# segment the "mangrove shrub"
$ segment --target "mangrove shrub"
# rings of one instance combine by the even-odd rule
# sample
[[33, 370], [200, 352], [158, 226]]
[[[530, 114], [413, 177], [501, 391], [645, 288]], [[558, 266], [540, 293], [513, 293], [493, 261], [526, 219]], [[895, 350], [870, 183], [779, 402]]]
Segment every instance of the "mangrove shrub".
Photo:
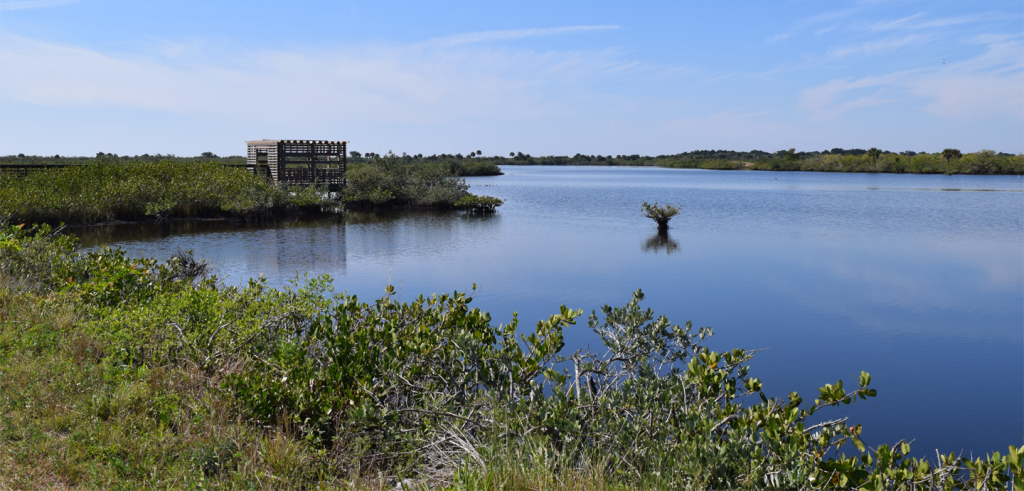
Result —
[[356, 208], [402, 207], [406, 206], [440, 208], [462, 208], [493, 211], [502, 202], [496, 198], [480, 197], [468, 193], [469, 185], [458, 174], [458, 170], [448, 162], [422, 163], [409, 163], [391, 152], [384, 156], [374, 156], [371, 161], [349, 168], [344, 198], [347, 207]]
[[176, 218], [249, 216], [330, 211], [338, 207], [322, 187], [315, 186], [290, 188], [237, 168], [227, 167], [216, 161], [127, 161], [98, 159], [84, 165], [34, 172], [23, 178], [0, 174], [0, 213], [10, 214], [11, 219], [16, 221], [78, 224], [108, 221]]
[[663, 231], [668, 229], [668, 224], [671, 219], [679, 213], [680, 209], [676, 206], [670, 205], [659, 206], [656, 201], [653, 205], [643, 202], [642, 205], [644, 216], [650, 218], [656, 222], [659, 230]]

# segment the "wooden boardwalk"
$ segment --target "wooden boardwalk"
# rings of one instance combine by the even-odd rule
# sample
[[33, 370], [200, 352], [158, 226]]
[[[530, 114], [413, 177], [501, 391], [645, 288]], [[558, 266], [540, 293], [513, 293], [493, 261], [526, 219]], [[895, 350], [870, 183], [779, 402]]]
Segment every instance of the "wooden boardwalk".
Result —
[[62, 169], [68, 167], [76, 166], [81, 164], [0, 164], [0, 174], [8, 175], [12, 175], [16, 177], [25, 177], [32, 173], [45, 170], [56, 169]]

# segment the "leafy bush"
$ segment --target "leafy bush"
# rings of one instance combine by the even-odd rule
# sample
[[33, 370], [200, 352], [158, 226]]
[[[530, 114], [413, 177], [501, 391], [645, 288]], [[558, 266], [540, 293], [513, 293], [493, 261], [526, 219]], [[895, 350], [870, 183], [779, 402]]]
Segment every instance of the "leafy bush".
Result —
[[661, 230], [667, 230], [669, 221], [680, 212], [679, 208], [672, 205], [659, 206], [656, 201], [653, 205], [643, 202], [642, 206], [645, 216], [655, 221], [660, 231]]
[[469, 199], [463, 203], [488, 203], [487, 207], [499, 206], [492, 201], [479, 201], [467, 191], [469, 187], [459, 175], [458, 163], [448, 162], [416, 164], [406, 163], [392, 152], [382, 157], [374, 157], [372, 161], [350, 168], [348, 172], [348, 184], [345, 191], [346, 206], [351, 208], [408, 206], [442, 208], [462, 207], [476, 209], [470, 205], [458, 205], [460, 200]]
[[468, 195], [459, 199], [455, 204], [455, 208], [465, 209], [479, 213], [493, 213], [497, 207], [502, 205], [503, 201], [497, 198], [486, 196]]
[[463, 159], [461, 160], [449, 160], [449, 165], [454, 165], [454, 172], [459, 176], [489, 176], [502, 175], [500, 168], [494, 161], [485, 159]]

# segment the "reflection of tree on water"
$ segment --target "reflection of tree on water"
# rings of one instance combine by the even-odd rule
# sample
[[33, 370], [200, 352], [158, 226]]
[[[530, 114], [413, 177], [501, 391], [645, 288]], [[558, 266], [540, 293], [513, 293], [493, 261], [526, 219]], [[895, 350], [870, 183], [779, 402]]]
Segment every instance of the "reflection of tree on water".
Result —
[[663, 251], [668, 254], [672, 254], [679, 251], [680, 248], [678, 242], [669, 235], [667, 230], [659, 230], [657, 233], [649, 237], [642, 245], [642, 251], [649, 253], [658, 253]]
[[444, 223], [465, 222], [480, 223], [490, 221], [496, 221], [500, 215], [496, 213], [473, 213], [457, 210], [431, 210], [409, 209], [400, 209], [398, 210], [370, 211], [346, 211], [343, 220], [348, 224], [383, 224], [402, 221], [421, 221], [426, 220], [435, 224]]

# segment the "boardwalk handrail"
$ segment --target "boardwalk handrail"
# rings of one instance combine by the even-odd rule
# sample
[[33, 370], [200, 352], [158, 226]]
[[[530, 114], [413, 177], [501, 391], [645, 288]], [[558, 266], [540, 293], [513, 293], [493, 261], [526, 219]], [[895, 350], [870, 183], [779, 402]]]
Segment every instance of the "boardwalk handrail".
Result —
[[18, 177], [26, 177], [29, 173], [43, 170], [60, 169], [68, 167], [85, 165], [87, 164], [14, 164], [0, 163], [0, 174], [12, 174]]

